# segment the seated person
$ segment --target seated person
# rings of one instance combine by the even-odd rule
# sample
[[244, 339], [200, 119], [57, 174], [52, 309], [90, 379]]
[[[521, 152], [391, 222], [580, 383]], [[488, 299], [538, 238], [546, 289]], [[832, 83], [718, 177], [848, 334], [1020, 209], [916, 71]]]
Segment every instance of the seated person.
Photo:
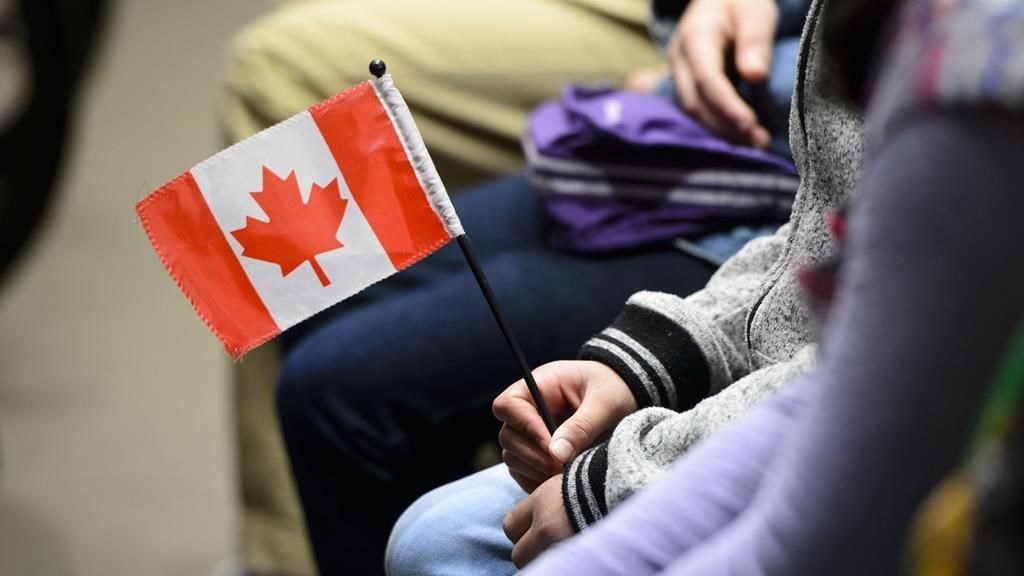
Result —
[[[796, 123], [791, 128], [791, 143], [802, 179], [791, 221], [772, 237], [754, 240], [718, 270], [705, 289], [687, 297], [649, 291], [632, 296], [614, 323], [584, 345], [580, 361], [560, 362], [541, 367], [534, 373], [551, 408], [564, 420], [552, 437], [547, 433], [521, 381], [513, 385], [494, 402], [495, 413], [505, 423], [500, 436], [511, 479], [499, 468], [488, 470], [426, 495], [413, 505], [397, 523], [389, 545], [388, 568], [391, 575], [473, 573], [512, 574], [550, 545], [596, 523], [615, 506], [660, 475], [681, 453], [812, 366], [815, 359], [813, 329], [795, 272], [798, 267], [829, 258], [834, 246], [825, 215], [839, 208], [852, 191], [859, 175], [861, 148], [861, 117], [852, 102], [834, 97], [840, 87], [821, 51], [816, 10], [812, 8], [802, 47], [793, 106]], [[742, 2], [745, 14], [760, 14], [754, 3]], [[770, 12], [770, 1], [756, 5]], [[610, 440], [597, 442], [609, 432]]]
[[[284, 335], [285, 356], [278, 394], [280, 419], [320, 570], [326, 574], [351, 573], [372, 574], [381, 570], [386, 536], [398, 514], [420, 493], [472, 471], [474, 451], [497, 430], [487, 408], [503, 383], [513, 379], [517, 370], [456, 248], [450, 246], [405, 273], [370, 289], [308, 325]], [[461, 195], [454, 201], [530, 361], [540, 363], [570, 354], [581, 341], [601, 327], [629, 294], [643, 287], [686, 294], [704, 286], [714, 268], [665, 244], [591, 258], [562, 253], [544, 247], [539, 210], [522, 178], [514, 178]], [[719, 127], [736, 126], [726, 136], [753, 144], [767, 145], [769, 135], [731, 87], [722, 99], [701, 90], [693, 103], [683, 94], [683, 102], [698, 118], [718, 118]], [[742, 76], [761, 83], [768, 76], [776, 11], [773, 4], [757, 21], [769, 30], [751, 37], [744, 54], [761, 54], [738, 63]], [[703, 3], [704, 26], [718, 25], [708, 14], [714, 3]], [[710, 81], [727, 81], [721, 69]], [[392, 68], [402, 84], [402, 71]], [[406, 91], [414, 107], [417, 100]]]

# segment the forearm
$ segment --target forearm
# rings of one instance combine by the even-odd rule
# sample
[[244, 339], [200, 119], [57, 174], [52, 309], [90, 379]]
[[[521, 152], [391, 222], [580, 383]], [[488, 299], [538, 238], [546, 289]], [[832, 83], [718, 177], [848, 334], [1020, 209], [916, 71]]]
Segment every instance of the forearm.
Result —
[[815, 384], [806, 376], [751, 409], [747, 415], [697, 446], [668, 470], [668, 475], [625, 503], [607, 520], [540, 560], [526, 572], [532, 576], [555, 574], [591, 574], [609, 576], [641, 576], [655, 573], [678, 557], [704, 542], [730, 523], [747, 507], [756, 493], [763, 474], [790, 436], [791, 429], [805, 407], [807, 391]]
[[651, 410], [640, 412], [624, 420], [616, 428], [609, 442], [609, 456], [604, 491], [608, 507], [612, 509], [631, 495], [662, 475], [669, 466], [694, 446], [711, 437], [731, 422], [811, 368], [815, 361], [815, 346], [809, 345], [787, 362], [782, 362], [752, 373], [686, 411], [681, 413]]
[[664, 474], [671, 464], [692, 447], [711, 436], [730, 422], [810, 368], [814, 364], [815, 346], [808, 346], [787, 362], [777, 364], [751, 374], [685, 412], [679, 413], [660, 408], [650, 408], [628, 417], [617, 426], [610, 441], [580, 455], [566, 468], [564, 490], [567, 512], [576, 530], [586, 528], [598, 521], [623, 501]]

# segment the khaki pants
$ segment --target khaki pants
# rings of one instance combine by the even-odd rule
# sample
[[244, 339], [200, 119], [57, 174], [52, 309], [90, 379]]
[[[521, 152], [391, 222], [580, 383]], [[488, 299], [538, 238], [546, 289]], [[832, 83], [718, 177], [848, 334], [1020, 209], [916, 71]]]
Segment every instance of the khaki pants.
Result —
[[[375, 58], [384, 59], [408, 103], [441, 174], [450, 191], [521, 167], [520, 139], [526, 114], [541, 101], [556, 96], [566, 82], [621, 82], [633, 69], [654, 65], [661, 59], [646, 34], [647, 0], [293, 0], [257, 21], [240, 34], [233, 45], [221, 115], [225, 132], [232, 141], [246, 137], [368, 77], [368, 63]], [[314, 572], [299, 508], [272, 404], [277, 368], [277, 348], [271, 343], [251, 352], [235, 371], [236, 412], [242, 504], [241, 551], [246, 568], [256, 573], [304, 576]]]
[[521, 166], [520, 141], [525, 115], [542, 100], [555, 96], [567, 81], [620, 83], [631, 70], [659, 62], [659, 55], [645, 32], [647, 0], [321, 0], [288, 3], [250, 26], [235, 42], [223, 110], [224, 127], [231, 138], [240, 139], [279, 121], [332, 94], [368, 78], [368, 63], [375, 58], [384, 59], [409, 105], [449, 191]]

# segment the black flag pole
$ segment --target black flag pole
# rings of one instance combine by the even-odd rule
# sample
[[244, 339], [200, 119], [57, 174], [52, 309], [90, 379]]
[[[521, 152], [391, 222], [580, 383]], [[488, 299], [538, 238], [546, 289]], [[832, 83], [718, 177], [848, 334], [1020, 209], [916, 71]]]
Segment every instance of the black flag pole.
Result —
[[[469, 238], [465, 233], [455, 238], [465, 258], [502, 333], [518, 364], [536, 406], [549, 432], [553, 434], [555, 430], [554, 422], [533, 376], [532, 371], [505, 317], [473, 250]], [[376, 59], [369, 63], [369, 72], [377, 78], [381, 78], [386, 72], [386, 65], [382, 60]]]
[[456, 237], [458, 243], [493, 315], [522, 372], [532, 397], [549, 432], [553, 434], [555, 430], [555, 426], [547, 406], [536, 383], [529, 365], [502, 311], [483, 271], [476, 258], [467, 235], [463, 234]]

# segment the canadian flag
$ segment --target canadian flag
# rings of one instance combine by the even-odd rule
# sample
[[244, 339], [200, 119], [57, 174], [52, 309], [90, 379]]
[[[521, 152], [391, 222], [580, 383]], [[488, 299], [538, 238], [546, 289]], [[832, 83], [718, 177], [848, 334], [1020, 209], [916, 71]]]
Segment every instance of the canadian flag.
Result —
[[158, 256], [205, 323], [216, 334], [230, 354], [239, 356], [305, 319], [420, 260], [464, 232], [406, 106], [388, 74], [348, 90], [227, 149], [192, 168], [143, 199], [135, 209]]

